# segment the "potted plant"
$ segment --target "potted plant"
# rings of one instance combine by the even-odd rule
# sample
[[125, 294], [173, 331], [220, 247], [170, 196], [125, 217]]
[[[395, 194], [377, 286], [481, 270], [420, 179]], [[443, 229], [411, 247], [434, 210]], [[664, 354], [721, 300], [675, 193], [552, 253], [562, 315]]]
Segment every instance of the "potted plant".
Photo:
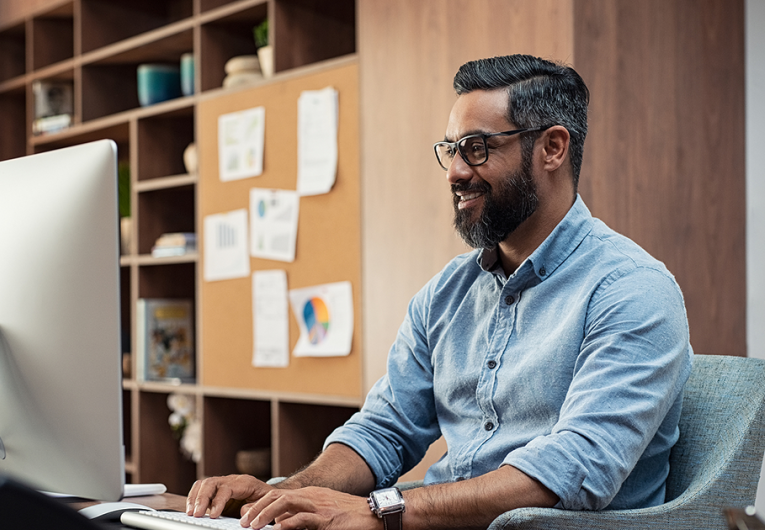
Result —
[[273, 46], [269, 42], [269, 21], [268, 18], [253, 28], [253, 33], [261, 70], [265, 78], [270, 78], [274, 72]]

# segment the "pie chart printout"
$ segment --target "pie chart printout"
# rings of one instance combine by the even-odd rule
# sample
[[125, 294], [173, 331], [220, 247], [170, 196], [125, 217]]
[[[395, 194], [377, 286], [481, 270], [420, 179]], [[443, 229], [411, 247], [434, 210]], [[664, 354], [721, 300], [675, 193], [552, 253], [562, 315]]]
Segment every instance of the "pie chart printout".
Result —
[[318, 297], [313, 297], [306, 302], [303, 309], [303, 316], [308, 333], [308, 337], [311, 344], [316, 345], [320, 344], [326, 337], [330, 326], [330, 320], [329, 311], [324, 300]]

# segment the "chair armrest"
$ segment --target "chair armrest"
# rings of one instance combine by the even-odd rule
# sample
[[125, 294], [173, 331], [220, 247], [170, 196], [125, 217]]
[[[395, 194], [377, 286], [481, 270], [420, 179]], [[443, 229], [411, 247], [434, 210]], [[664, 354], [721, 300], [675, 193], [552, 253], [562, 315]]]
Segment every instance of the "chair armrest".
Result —
[[506, 512], [493, 521], [488, 530], [516, 529], [531, 530], [611, 530], [624, 529], [669, 530], [728, 529], [723, 510], [707, 506], [681, 507], [678, 502], [673, 501], [656, 507], [624, 510], [584, 511], [565, 510], [549, 508], [522, 508]]

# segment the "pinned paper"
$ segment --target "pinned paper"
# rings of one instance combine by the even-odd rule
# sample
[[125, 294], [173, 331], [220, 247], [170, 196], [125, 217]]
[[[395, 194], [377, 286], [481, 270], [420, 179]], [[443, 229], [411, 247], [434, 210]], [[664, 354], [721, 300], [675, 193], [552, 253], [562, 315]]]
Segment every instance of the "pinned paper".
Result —
[[219, 160], [219, 175], [221, 181], [232, 181], [261, 175], [263, 171], [265, 128], [265, 107], [257, 107], [251, 109], [219, 116], [218, 122]]
[[319, 357], [344, 356], [350, 354], [353, 331], [353, 308], [352, 291], [350, 282], [340, 282], [289, 291], [291, 305], [300, 329], [300, 336], [293, 352], [294, 356], [315, 356]]
[[329, 192], [334, 184], [336, 176], [338, 155], [337, 137], [338, 133], [338, 94], [335, 89], [328, 87], [320, 90], [302, 92], [298, 101], [298, 171], [297, 190], [300, 195], [315, 195]]
[[286, 272], [282, 270], [270, 270], [268, 271], [257, 271], [252, 274], [252, 290], [254, 343], [252, 364], [256, 367], [287, 367], [289, 363], [289, 316], [287, 282]]
[[250, 252], [253, 257], [257, 257], [288, 262], [294, 261], [298, 226], [299, 204], [299, 196], [295, 191], [273, 190], [254, 188], [250, 190]]
[[247, 209], [241, 209], [226, 213], [209, 215], [204, 218], [204, 281], [212, 281], [248, 277], [250, 273], [250, 262], [247, 247]]

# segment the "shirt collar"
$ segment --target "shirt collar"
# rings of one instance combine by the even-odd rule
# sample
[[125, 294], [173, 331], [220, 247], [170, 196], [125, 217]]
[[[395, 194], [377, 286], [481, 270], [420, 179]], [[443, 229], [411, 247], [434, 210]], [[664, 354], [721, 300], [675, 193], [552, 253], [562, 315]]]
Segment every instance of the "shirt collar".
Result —
[[[527, 259], [532, 265], [535, 273], [539, 279], [543, 281], [553, 273], [568, 257], [592, 229], [592, 215], [578, 194], [575, 202], [566, 215], [537, 249]], [[493, 273], [503, 279], [507, 278], [500, 264], [497, 247], [489, 249], [482, 249], [477, 256], [477, 261], [480, 267], [485, 271]], [[524, 268], [525, 262], [518, 269]]]

